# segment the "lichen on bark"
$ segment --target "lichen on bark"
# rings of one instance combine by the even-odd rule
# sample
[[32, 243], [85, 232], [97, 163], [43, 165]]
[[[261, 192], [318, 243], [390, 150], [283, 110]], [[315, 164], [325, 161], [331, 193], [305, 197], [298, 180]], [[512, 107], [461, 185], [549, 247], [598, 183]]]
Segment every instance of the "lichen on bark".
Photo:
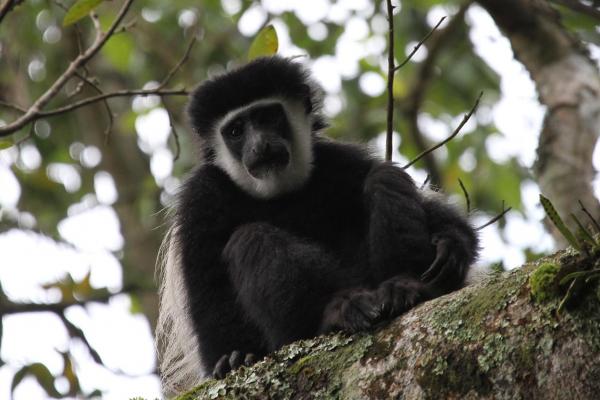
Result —
[[560, 296], [550, 296], [542, 302], [535, 301], [530, 288], [530, 276], [543, 265], [559, 265], [563, 252], [509, 272], [491, 276], [482, 282], [459, 291], [423, 304], [374, 332], [348, 336], [341, 334], [320, 337], [291, 344], [249, 368], [241, 368], [220, 381], [209, 380], [178, 399], [374, 399], [398, 398], [409, 399], [450, 399], [533, 398], [556, 399], [568, 398], [593, 399], [600, 391], [600, 300], [593, 289], [573, 308], [557, 315]]

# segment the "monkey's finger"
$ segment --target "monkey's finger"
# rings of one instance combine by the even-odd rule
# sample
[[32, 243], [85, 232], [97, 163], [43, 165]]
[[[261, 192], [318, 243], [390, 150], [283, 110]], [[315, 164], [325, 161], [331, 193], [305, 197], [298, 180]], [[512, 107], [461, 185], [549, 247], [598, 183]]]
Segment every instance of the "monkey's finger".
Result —
[[256, 363], [256, 356], [252, 353], [247, 353], [244, 359], [244, 365], [246, 366], [250, 366]]
[[242, 363], [242, 356], [240, 352], [236, 350], [231, 353], [231, 354], [229, 358], [229, 364], [232, 370], [237, 369]]
[[441, 269], [438, 275], [431, 281], [429, 283], [434, 286], [447, 286], [449, 282], [452, 282], [456, 280], [460, 267], [460, 263], [456, 262], [456, 258], [453, 254], [448, 259], [444, 264]]
[[217, 379], [223, 379], [227, 373], [231, 370], [231, 368], [229, 364], [229, 356], [227, 355], [223, 355], [219, 360], [215, 366], [213, 372], [213, 377]]
[[450, 241], [447, 239], [438, 239], [436, 242], [436, 257], [431, 265], [421, 276], [421, 280], [427, 282], [431, 280], [439, 274], [441, 269], [447, 262], [450, 253], [449, 249]]

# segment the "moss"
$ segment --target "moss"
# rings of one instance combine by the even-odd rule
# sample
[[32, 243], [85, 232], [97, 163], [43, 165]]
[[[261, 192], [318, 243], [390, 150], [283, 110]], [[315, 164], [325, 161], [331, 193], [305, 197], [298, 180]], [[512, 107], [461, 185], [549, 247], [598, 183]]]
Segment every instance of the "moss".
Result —
[[416, 375], [418, 383], [425, 392], [427, 398], [438, 398], [461, 397], [472, 391], [484, 396], [490, 394], [492, 387], [492, 383], [481, 369], [477, 360], [472, 352], [466, 352], [459, 348], [454, 348], [447, 351], [445, 354], [432, 358], [418, 369]]
[[545, 262], [530, 275], [529, 282], [533, 298], [538, 302], [543, 302], [557, 296], [557, 287], [555, 279], [560, 269], [559, 265], [555, 263]]

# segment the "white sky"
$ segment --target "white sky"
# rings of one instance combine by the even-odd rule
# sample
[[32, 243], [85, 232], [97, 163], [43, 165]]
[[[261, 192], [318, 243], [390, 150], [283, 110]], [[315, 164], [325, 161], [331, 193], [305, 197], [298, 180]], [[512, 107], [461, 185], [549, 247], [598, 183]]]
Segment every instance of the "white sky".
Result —
[[[10, 364], [0, 368], [0, 398], [9, 398], [11, 378], [18, 366], [41, 361], [54, 373], [60, 373], [63, 361], [58, 352], [71, 348], [76, 357], [76, 365], [83, 389], [90, 391], [95, 388], [106, 390], [105, 399], [121, 399], [137, 396], [149, 398], [160, 397], [159, 382], [151, 373], [154, 368], [154, 349], [149, 325], [143, 317], [129, 314], [129, 297], [117, 296], [106, 305], [92, 304], [86, 308], [74, 307], [68, 310], [67, 317], [84, 330], [110, 370], [95, 364], [82, 344], [69, 339], [61, 322], [51, 313], [40, 313], [8, 316], [3, 319], [2, 358]], [[92, 285], [118, 291], [123, 283], [118, 259], [113, 255], [123, 247], [118, 218], [111, 206], [119, 197], [112, 178], [107, 172], [99, 172], [94, 179], [95, 194], [88, 195], [69, 209], [69, 215], [59, 225], [60, 236], [72, 246], [57, 245], [51, 240], [32, 233], [14, 230], [0, 236], [0, 280], [6, 293], [12, 300], [46, 302], [60, 300], [59, 292], [40, 289], [40, 284], [56, 281], [67, 273], [79, 281], [90, 271]], [[370, 26], [362, 18], [372, 14], [374, 7], [369, 0], [343, 0], [331, 6], [328, 0], [301, 1], [263, 0], [263, 8], [253, 5], [240, 20], [238, 26], [242, 35], [253, 36], [266, 19], [265, 9], [275, 15], [291, 9], [308, 25], [308, 34], [316, 40], [325, 38], [328, 33], [323, 21], [343, 22], [345, 28], [333, 55], [325, 55], [310, 61], [311, 70], [327, 92], [325, 110], [331, 116], [337, 114], [345, 103], [340, 91], [342, 79], [354, 78], [359, 72], [358, 61], [365, 57], [385, 69], [386, 18], [377, 17]], [[522, 65], [514, 60], [508, 41], [501, 36], [490, 17], [480, 7], [472, 6], [467, 16], [475, 49], [502, 78], [502, 99], [493, 107], [492, 117], [500, 132], [489, 139], [486, 147], [492, 158], [501, 162], [514, 155], [526, 167], [532, 166], [544, 110], [537, 100], [534, 86]], [[540, 223], [544, 213], [537, 203], [538, 189], [534, 182], [523, 182], [521, 189], [527, 218], [512, 212], [507, 215], [506, 244], [501, 238], [496, 225], [482, 231], [482, 265], [502, 260], [509, 269], [524, 262], [522, 248], [533, 247], [538, 251], [551, 251], [553, 242]], [[157, 183], [172, 193], [178, 181], [172, 177], [173, 155], [166, 145], [170, 130], [167, 112], [161, 108], [159, 98], [134, 98], [131, 105], [135, 111], [152, 110], [136, 119], [139, 147], [151, 157], [151, 171]], [[35, 169], [41, 164], [40, 154], [33, 145], [26, 145], [20, 155], [14, 148], [0, 151], [0, 213], [14, 214], [18, 200], [23, 194], [9, 166], [15, 163], [22, 169]], [[51, 165], [46, 172], [68, 191], [76, 190], [81, 185], [79, 174], [69, 163]], [[97, 148], [76, 143], [70, 149], [71, 156], [88, 168], [99, 164], [101, 155]], [[366, 95], [377, 96], [383, 92], [385, 83], [381, 75], [368, 71], [360, 77], [359, 84]], [[292, 44], [286, 26], [276, 17], [273, 21], [280, 39], [280, 53], [284, 55], [306, 54], [303, 50]], [[61, 31], [46, 13], [38, 17], [38, 26], [48, 44], [60, 40]], [[433, 141], [448, 135], [448, 126], [423, 115], [418, 122]], [[33, 379], [26, 379], [15, 391], [15, 400], [44, 398], [44, 394]], [[32, 79], [39, 79], [45, 72], [44, 61], [37, 58], [30, 63], [29, 72]], [[196, 16], [194, 10], [181, 10], [178, 23], [183, 27], [194, 23]], [[432, 9], [428, 19], [431, 25], [449, 12], [441, 7]], [[226, 10], [235, 14], [241, 5], [239, 0], [221, 0]], [[142, 17], [149, 21], [161, 19], [161, 11], [145, 8]], [[460, 160], [466, 168], [474, 168], [477, 160], [467, 151]], [[31, 227], [36, 223], [32, 215], [21, 214], [23, 227]], [[43, 121], [36, 125], [36, 134], [48, 136], [48, 128]], [[412, 168], [410, 172], [418, 183], [424, 179], [424, 172]], [[383, 149], [384, 137], [378, 137], [373, 144]], [[600, 154], [593, 159], [596, 167], [600, 167]], [[461, 134], [468, 134], [475, 126], [467, 126]], [[478, 216], [476, 225], [490, 216]], [[414, 60], [423, 59], [425, 48]], [[395, 160], [402, 161], [401, 155], [395, 153]], [[110, 371], [125, 371], [125, 376]], [[444, 157], [443, 148], [436, 156]], [[396, 145], [401, 135], [395, 134]]]

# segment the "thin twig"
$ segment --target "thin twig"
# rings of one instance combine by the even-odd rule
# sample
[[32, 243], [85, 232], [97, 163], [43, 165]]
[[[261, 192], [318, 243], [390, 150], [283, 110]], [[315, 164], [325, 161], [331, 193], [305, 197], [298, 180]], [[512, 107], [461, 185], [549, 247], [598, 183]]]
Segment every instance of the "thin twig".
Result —
[[75, 73], [80, 68], [99, 52], [104, 45], [114, 32], [117, 27], [123, 19], [131, 6], [134, 0], [125, 0], [125, 1], [114, 21], [106, 32], [98, 31], [94, 43], [83, 53], [79, 55], [71, 62], [67, 68], [45, 92], [28, 108], [27, 112], [14, 121], [4, 126], [0, 127], [0, 137], [8, 135], [18, 130], [38, 118], [39, 118], [40, 112], [47, 103], [54, 98]]
[[122, 90], [95, 96], [89, 97], [62, 107], [46, 111], [39, 111], [36, 118], [49, 117], [65, 113], [82, 107], [91, 104], [107, 99], [117, 97], [125, 97], [137, 95], [140, 96], [148, 96], [152, 95], [161, 96], [185, 96], [189, 95], [189, 91], [182, 89], [170, 89], [166, 90], [146, 89], [136, 89], [132, 90]]
[[77, 326], [67, 319], [63, 313], [56, 313], [62, 321], [65, 326], [66, 327], [70, 337], [75, 337], [80, 339], [88, 350], [93, 360], [100, 365], [105, 365], [99, 354], [93, 347], [88, 340], [85, 334], [82, 329]]
[[466, 200], [467, 212], [468, 213], [470, 213], [471, 209], [471, 205], [470, 198], [468, 192], [461, 179], [459, 177], [458, 181], [460, 186], [462, 190]]
[[490, 225], [491, 225], [499, 220], [505, 216], [505, 214], [509, 212], [512, 208], [513, 207], [509, 207], [505, 209], [504, 201], [502, 201], [502, 212], [484, 224], [476, 228], [477, 231], [481, 230]]
[[405, 169], [411, 166], [426, 155], [432, 152], [441, 147], [453, 139], [460, 131], [476, 110], [478, 106], [483, 93], [482, 91], [476, 100], [475, 104], [470, 111], [466, 114], [461, 122], [451, 135], [447, 138], [426, 150], [422, 152], [412, 160], [403, 167]]
[[159, 87], [155, 88], [159, 90], [164, 88], [178, 71], [181, 67], [188, 59], [191, 52], [197, 40], [195, 36], [193, 36], [189, 43], [184, 54], [177, 64], [173, 67], [158, 86]]
[[394, 72], [400, 69], [406, 64], [409, 62], [419, 49], [429, 38], [438, 28], [447, 17], [443, 16], [438, 22], [429, 32], [413, 49], [410, 54], [406, 57], [404, 61], [394, 68]]
[[588, 217], [594, 226], [596, 230], [597, 233], [600, 234], [600, 225], [597, 221], [591, 214], [584, 205], [581, 200], [578, 200], [579, 203], [582, 210]]
[[420, 188], [422, 190], [424, 189], [429, 182], [431, 177], [428, 173], [425, 179]]
[[[108, 144], [110, 136], [110, 132], [111, 132], [114, 125], [114, 119], [113, 114], [107, 99], [105, 99], [101, 101], [103, 102], [108, 115], [109, 121], [108, 125], [105, 129], [104, 134], [105, 140], [105, 144]], [[76, 76], [80, 78], [84, 82], [90, 86], [101, 95], [104, 93], [101, 88], [87, 77], [80, 74], [76, 71]]]
[[173, 161], [174, 162], [178, 160], [180, 156], [181, 150], [180, 142], [178, 133], [174, 125], [174, 119], [172, 115], [172, 114], [164, 101], [163, 102], [164, 107], [167, 112], [171, 129], [175, 143], [176, 148], [175, 155]]
[[587, 15], [596, 19], [600, 19], [600, 10], [589, 5], [587, 5], [576, 0], [550, 0], [553, 2], [564, 6], [576, 12]]
[[394, 34], [393, 11], [394, 7], [392, 5], [391, 0], [386, 0], [388, 21], [388, 63], [387, 86], [387, 116], [386, 139], [386, 144], [385, 161], [392, 161], [393, 143], [393, 129], [394, 107], [394, 101], [393, 88], [395, 68], [394, 63]]
[[[462, 25], [464, 27], [464, 16], [471, 5], [473, 0], [469, 0], [462, 5], [459, 9], [450, 19], [444, 28], [436, 30], [427, 41], [427, 54], [424, 61], [415, 65], [416, 71], [413, 78], [411, 88], [409, 93], [405, 98], [400, 100], [401, 109], [405, 115], [408, 126], [408, 134], [411, 136], [418, 153], [424, 151], [429, 145], [425, 139], [418, 123], [418, 117], [424, 102], [428, 88], [433, 80], [436, 71], [435, 66], [440, 56], [444, 50], [452, 49], [451, 41], [457, 37], [456, 33]], [[424, 165], [431, 177], [432, 184], [441, 185], [442, 178], [442, 174], [435, 158], [433, 154], [429, 153], [423, 159]]]
[[2, 101], [0, 101], [0, 107], [3, 107], [11, 109], [22, 113], [26, 113], [27, 111], [28, 110], [24, 108], [13, 103], [6, 102]]

